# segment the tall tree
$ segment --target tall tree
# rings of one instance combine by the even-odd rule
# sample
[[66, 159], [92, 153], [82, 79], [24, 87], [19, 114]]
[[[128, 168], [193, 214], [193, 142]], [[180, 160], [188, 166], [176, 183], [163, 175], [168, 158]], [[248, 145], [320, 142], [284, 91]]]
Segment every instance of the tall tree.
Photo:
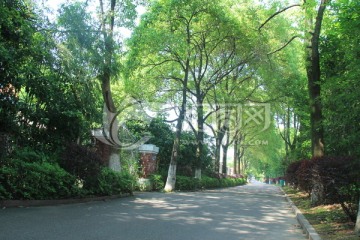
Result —
[[[72, 90], [81, 91], [79, 86], [73, 83], [71, 78], [64, 73], [65, 65], [65, 57], [58, 54], [61, 47], [57, 46], [51, 33], [48, 22], [43, 19], [41, 14], [35, 14], [36, 8], [25, 1], [2, 1], [0, 10], [3, 16], [1, 25], [2, 33], [7, 36], [0, 36], [1, 61], [0, 59], [1, 69], [0, 74], [6, 73], [1, 78], [6, 91], [1, 86], [0, 95], [6, 94], [4, 99], [1, 95], [1, 127], [6, 127], [8, 132], [14, 133], [20, 146], [29, 146], [37, 148], [43, 151], [53, 151], [60, 148], [67, 141], [74, 141], [88, 132], [85, 126], [90, 122], [94, 108], [79, 106], [77, 96]], [[11, 115], [10, 122], [2, 122], [3, 117]], [[78, 94], [82, 100], [82, 94]], [[12, 121], [13, 125], [9, 125]]]
[[[119, 148], [123, 147], [118, 137], [119, 126], [116, 117], [118, 113], [118, 109], [115, 105], [111, 87], [111, 83], [119, 78], [119, 61], [121, 54], [121, 48], [123, 40], [116, 30], [121, 27], [133, 27], [136, 14], [136, 1], [118, 0], [108, 0], [110, 1], [98, 0], [99, 5], [97, 16], [95, 12], [89, 12], [87, 2], [83, 3], [74, 3], [62, 6], [60, 20], [65, 31], [60, 31], [68, 42], [75, 42], [71, 51], [75, 54], [87, 55], [87, 69], [93, 77], [98, 79], [101, 85], [101, 90], [104, 103], [106, 126], [107, 137], [111, 153], [108, 160], [110, 166], [118, 169], [119, 163]], [[77, 18], [77, 22], [72, 20]]]
[[320, 157], [324, 155], [324, 137], [323, 118], [321, 100], [321, 80], [320, 57], [319, 48], [321, 31], [325, 10], [330, 1], [331, 0], [321, 0], [317, 9], [315, 16], [313, 6], [316, 5], [316, 1], [305, 1], [304, 7], [305, 9], [306, 33], [306, 62], [307, 60], [306, 68], [308, 80], [308, 84], [310, 105], [310, 110], [312, 150], [312, 157]]
[[[311, 140], [312, 152], [312, 157], [321, 157], [325, 154], [324, 143], [324, 136], [323, 117], [321, 99], [321, 80], [320, 57], [319, 48], [321, 31], [325, 10], [330, 0], [321, 0], [314, 15], [314, 6], [317, 6], [317, 1], [307, 1], [304, 3], [305, 13], [305, 22], [306, 32], [305, 36], [306, 58], [306, 68], [308, 81], [308, 85], [310, 105]], [[313, 182], [311, 197], [312, 204], [317, 205], [323, 203], [325, 194], [324, 186], [317, 182]]]
[[[192, 80], [189, 85], [189, 91], [195, 104], [196, 127], [192, 127], [194, 132], [197, 137], [197, 156], [196, 177], [200, 178], [203, 153], [204, 133], [204, 126], [205, 122], [211, 113], [205, 112], [204, 107], [205, 102], [212, 101], [211, 93], [215, 89], [220, 89], [229, 85], [233, 86], [241, 83], [244, 79], [246, 74], [255, 58], [254, 57], [255, 47], [251, 45], [252, 41], [241, 27], [244, 22], [237, 21], [235, 18], [228, 17], [230, 11], [225, 9], [221, 10], [221, 4], [218, 5], [212, 4], [203, 12], [201, 17], [202, 21], [196, 24], [193, 28], [192, 40], [194, 44], [192, 55], [191, 68]], [[231, 104], [229, 100], [223, 104]], [[222, 85], [225, 81], [228, 83]], [[210, 99], [206, 100], [210, 95]], [[191, 121], [188, 122], [192, 126]]]
[[[360, 18], [359, 17], [360, 5], [359, 1], [346, 0], [344, 1], [333, 1], [329, 13], [325, 19], [324, 32], [321, 42], [321, 50], [322, 56], [321, 60], [324, 82], [322, 86], [322, 98], [324, 109], [324, 119], [325, 135], [327, 150], [327, 154], [344, 156], [349, 155], [358, 158], [360, 155], [360, 151], [353, 147], [359, 144], [358, 132], [360, 131], [359, 124], [354, 124], [358, 121], [360, 112], [359, 95], [359, 86], [357, 83], [360, 72], [358, 67], [359, 63], [359, 44], [360, 40], [359, 35]], [[355, 230], [360, 236], [360, 212], [359, 210]], [[358, 172], [358, 169], [353, 170]]]
[[[316, 0], [305, 0], [302, 6], [304, 11], [305, 27], [305, 44], [306, 66], [305, 64], [307, 75], [310, 107], [311, 135], [312, 153], [313, 157], [319, 157], [324, 155], [324, 137], [323, 122], [321, 100], [321, 74], [320, 65], [319, 42], [324, 15], [326, 7], [329, 4], [330, 0], [322, 0], [319, 2]], [[270, 21], [280, 14], [294, 7], [300, 7], [300, 4], [295, 4], [277, 11], [270, 16], [259, 28], [259, 31]], [[291, 37], [289, 41], [281, 47], [273, 52], [274, 53], [281, 51], [291, 43], [294, 39], [298, 37], [297, 35]]]
[[[164, 95], [171, 98], [180, 105], [177, 108], [179, 112], [176, 122], [176, 126], [175, 137], [172, 150], [165, 189], [167, 191], [171, 191], [175, 188], [177, 161], [179, 156], [181, 135], [186, 113], [188, 81], [191, 76], [190, 70], [190, 66], [192, 46], [192, 26], [196, 20], [200, 10], [198, 5], [189, 2], [167, 1], [161, 1], [153, 3], [148, 12], [144, 17], [130, 40], [129, 45], [130, 51], [128, 59], [128, 79], [127, 86], [131, 88], [137, 98], [149, 100], [153, 94], [152, 90], [158, 95]], [[142, 81], [146, 76], [148, 88], [144, 89]]]
[[0, 105], [0, 132], [6, 132], [10, 133], [15, 131], [16, 126], [15, 122], [18, 105], [18, 99], [20, 90], [26, 80], [25, 76], [29, 76], [31, 73], [31, 69], [27, 66], [31, 66], [33, 62], [36, 65], [35, 59], [31, 58], [35, 51], [33, 43], [33, 37], [36, 30], [35, 21], [34, 22], [35, 15], [26, 1], [19, 0], [15, 1], [0, 1], [0, 12], [1, 16], [0, 23]]
[[285, 148], [285, 153], [284, 164], [285, 166], [289, 165], [291, 161], [294, 156], [297, 145], [298, 146], [300, 123], [299, 117], [293, 108], [289, 105], [289, 101], [288, 103], [281, 104], [280, 109], [277, 114], [276, 118], [280, 135], [284, 142]]

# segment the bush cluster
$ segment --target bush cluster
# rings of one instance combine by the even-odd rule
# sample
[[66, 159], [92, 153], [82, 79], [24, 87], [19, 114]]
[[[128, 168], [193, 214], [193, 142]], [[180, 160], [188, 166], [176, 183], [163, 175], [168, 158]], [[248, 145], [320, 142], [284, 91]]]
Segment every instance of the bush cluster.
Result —
[[313, 176], [314, 176], [312, 171], [314, 166], [314, 161], [310, 160], [302, 160], [300, 163], [299, 167], [296, 172], [297, 178], [298, 187], [309, 194], [310, 194], [312, 190]]
[[220, 188], [225, 187], [232, 187], [236, 186], [243, 185], [247, 182], [244, 178], [215, 178], [204, 176], [200, 179], [195, 178], [191, 177], [181, 176], [177, 176], [175, 187], [176, 190], [191, 191], [202, 189]]
[[35, 162], [31, 163], [22, 161], [15, 159], [0, 168], [0, 182], [2, 183], [0, 186], [0, 199], [58, 199], [67, 198], [79, 194], [79, 188], [74, 184], [76, 179], [76, 178], [67, 172], [56, 164], [45, 162]]
[[286, 178], [287, 182], [294, 187], [306, 192], [310, 195], [314, 189], [320, 186], [324, 193], [318, 203], [319, 204], [341, 204], [344, 211], [352, 220], [356, 219], [357, 206], [360, 196], [360, 173], [358, 170], [360, 166], [360, 162], [356, 159], [349, 157], [333, 157], [326, 156], [319, 158], [314, 158], [310, 160], [303, 160], [290, 164], [288, 168], [287, 167]]
[[298, 180], [297, 175], [296, 173], [299, 167], [302, 162], [302, 159], [301, 161], [297, 161], [290, 164], [287, 168], [286, 172], [285, 179], [289, 185], [296, 187], [298, 186]]
[[[202, 188], [206, 188], [210, 189], [215, 188], [220, 188], [221, 186], [221, 182], [219, 182], [223, 180], [219, 180], [221, 179], [206, 176], [202, 176], [201, 180], [200, 181], [200, 187]], [[222, 179], [224, 179], [223, 177]]]
[[237, 174], [229, 175], [223, 173], [211, 172], [210, 174], [206, 174], [209, 176], [213, 178], [221, 179], [224, 178], [246, 178], [245, 176], [241, 174]]
[[[193, 177], [178, 175], [176, 179], [175, 189], [179, 191], [194, 191], [204, 189], [209, 189], [227, 187], [232, 187], [246, 184], [246, 180], [242, 176], [238, 177], [237, 176], [233, 176], [218, 178], [206, 176], [204, 175], [199, 179]], [[152, 190], [157, 191], [163, 190], [165, 185], [166, 179], [166, 175], [154, 174], [149, 177], [152, 183]]]
[[[21, 200], [30, 199], [55, 199], [74, 198], [90, 196], [94, 196], [115, 195], [123, 193], [132, 193], [137, 184], [137, 180], [135, 176], [125, 171], [117, 172], [105, 167], [100, 157], [91, 150], [85, 147], [74, 144], [70, 144], [65, 148], [64, 153], [60, 155], [38, 152], [31, 148], [19, 148], [9, 157], [0, 159], [0, 200], [11, 199], [17, 199]], [[241, 176], [230, 176], [218, 175], [215, 177], [204, 176], [200, 179], [186, 176], [177, 176], [176, 190], [190, 191], [224, 187], [230, 187], [245, 184], [246, 180]], [[152, 183], [153, 190], [161, 190], [165, 187], [166, 174], [160, 175], [155, 174], [150, 176]]]
[[100, 196], [109, 195], [115, 195], [123, 193], [128, 193], [132, 194], [134, 188], [136, 184], [136, 178], [132, 175], [131, 175], [127, 172], [116, 172], [108, 168], [103, 168], [100, 173], [97, 180], [98, 181], [96, 187], [91, 191], [93, 192], [97, 195], [102, 195]]
[[149, 175], [151, 176], [149, 177], [152, 183], [152, 187], [154, 191], [159, 191], [163, 189], [164, 189], [165, 185], [165, 179], [162, 175], [158, 174], [151, 174], [153, 175]]
[[0, 200], [11, 199], [16, 199], [20, 200], [27, 199], [55, 199], [74, 198], [97, 195], [98, 196], [126, 193], [131, 194], [136, 183], [135, 177], [124, 171], [119, 173], [101, 165], [101, 159], [91, 151], [81, 146], [69, 145], [60, 160], [46, 154], [35, 151], [30, 148], [25, 148], [19, 149], [6, 159], [1, 159], [0, 164]]

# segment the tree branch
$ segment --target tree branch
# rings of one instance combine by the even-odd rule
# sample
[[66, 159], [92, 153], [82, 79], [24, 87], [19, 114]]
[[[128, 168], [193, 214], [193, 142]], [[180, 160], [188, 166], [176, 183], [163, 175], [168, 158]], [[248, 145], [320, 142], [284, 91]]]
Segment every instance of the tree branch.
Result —
[[293, 36], [286, 44], [279, 48], [267, 54], [267, 55], [271, 55], [275, 53], [280, 51], [286, 47], [295, 39], [299, 37], [300, 36]]
[[283, 12], [291, 8], [295, 7], [299, 7], [302, 5], [298, 4], [294, 4], [294, 5], [289, 6], [276, 12], [269, 17], [258, 29], [260, 31], [262, 27], [263, 27], [273, 18]]

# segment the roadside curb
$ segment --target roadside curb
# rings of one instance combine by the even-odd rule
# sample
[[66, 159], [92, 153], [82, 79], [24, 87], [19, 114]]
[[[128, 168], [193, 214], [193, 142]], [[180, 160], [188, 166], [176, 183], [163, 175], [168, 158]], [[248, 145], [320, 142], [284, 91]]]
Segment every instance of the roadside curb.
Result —
[[13, 208], [20, 207], [18, 208], [27, 207], [31, 207], [50, 206], [61, 205], [72, 204], [83, 203], [99, 201], [104, 201], [121, 198], [132, 196], [132, 194], [119, 194], [121, 195], [103, 196], [99, 197], [79, 198], [66, 199], [50, 200], [0, 200], [0, 208], [4, 209], [7, 208]]
[[301, 226], [304, 232], [309, 240], [321, 240], [321, 238], [314, 228], [313, 227], [304, 216], [302, 213], [296, 206], [284, 191], [280, 186], [281, 191], [284, 193], [284, 194], [292, 209], [296, 216], [296, 218]]

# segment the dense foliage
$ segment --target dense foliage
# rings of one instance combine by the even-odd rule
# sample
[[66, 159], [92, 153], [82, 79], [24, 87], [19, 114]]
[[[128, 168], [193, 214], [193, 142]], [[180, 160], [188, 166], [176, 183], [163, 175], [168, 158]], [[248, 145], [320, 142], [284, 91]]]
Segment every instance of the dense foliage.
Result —
[[75, 176], [82, 181], [85, 188], [90, 189], [94, 189], [97, 184], [98, 177], [101, 172], [101, 167], [104, 165], [100, 156], [95, 152], [85, 147], [74, 144], [69, 144], [64, 151], [61, 157], [60, 166], [70, 173]]
[[358, 170], [360, 166], [357, 159], [346, 157], [322, 157], [320, 158], [316, 158], [309, 160], [304, 160], [292, 163], [287, 170], [286, 179], [289, 184], [294, 187], [311, 194], [313, 190], [318, 191], [318, 189], [314, 189], [320, 184], [324, 189], [325, 194], [322, 199], [317, 200], [324, 204], [329, 204], [340, 203], [345, 213], [354, 221], [356, 220], [357, 209], [357, 204], [360, 198], [360, 175]]
[[16, 159], [7, 164], [1, 165], [0, 172], [0, 176], [2, 184], [0, 190], [0, 199], [59, 199], [77, 196], [81, 191], [75, 185], [76, 178], [58, 166], [58, 165], [46, 162], [26, 162]]
[[326, 140], [328, 146], [327, 150], [328, 154], [335, 155], [348, 155], [356, 157], [360, 156], [359, 148], [353, 147], [359, 144], [358, 132], [360, 131], [358, 122], [360, 110], [359, 95], [359, 86], [357, 83], [360, 74], [358, 66], [359, 64], [359, 43], [360, 39], [359, 34], [360, 19], [359, 17], [360, 5], [358, 1], [334, 1], [324, 33], [321, 43], [322, 53], [322, 65], [324, 74], [323, 79], [323, 84], [324, 88], [323, 93], [325, 114]]
[[[56, 155], [50, 155], [35, 151], [29, 148], [13, 152], [8, 158], [0, 160], [0, 178], [1, 182], [0, 193], [0, 199], [52, 199], [75, 198], [83, 197], [91, 195], [111, 195], [125, 193], [132, 193], [136, 183], [134, 176], [124, 172], [119, 173], [101, 165], [99, 162], [99, 157], [91, 151], [83, 147], [74, 145], [67, 148], [68, 152], [63, 156], [63, 160], [59, 160]], [[59, 161], [63, 167], [58, 164]]]
[[93, 190], [93, 192], [99, 195], [116, 195], [122, 193], [127, 193], [132, 194], [133, 190], [134, 190], [137, 183], [136, 182], [136, 178], [134, 175], [130, 174], [127, 172], [116, 172], [108, 168], [102, 168], [102, 169], [97, 178], [97, 183], [92, 190]]

